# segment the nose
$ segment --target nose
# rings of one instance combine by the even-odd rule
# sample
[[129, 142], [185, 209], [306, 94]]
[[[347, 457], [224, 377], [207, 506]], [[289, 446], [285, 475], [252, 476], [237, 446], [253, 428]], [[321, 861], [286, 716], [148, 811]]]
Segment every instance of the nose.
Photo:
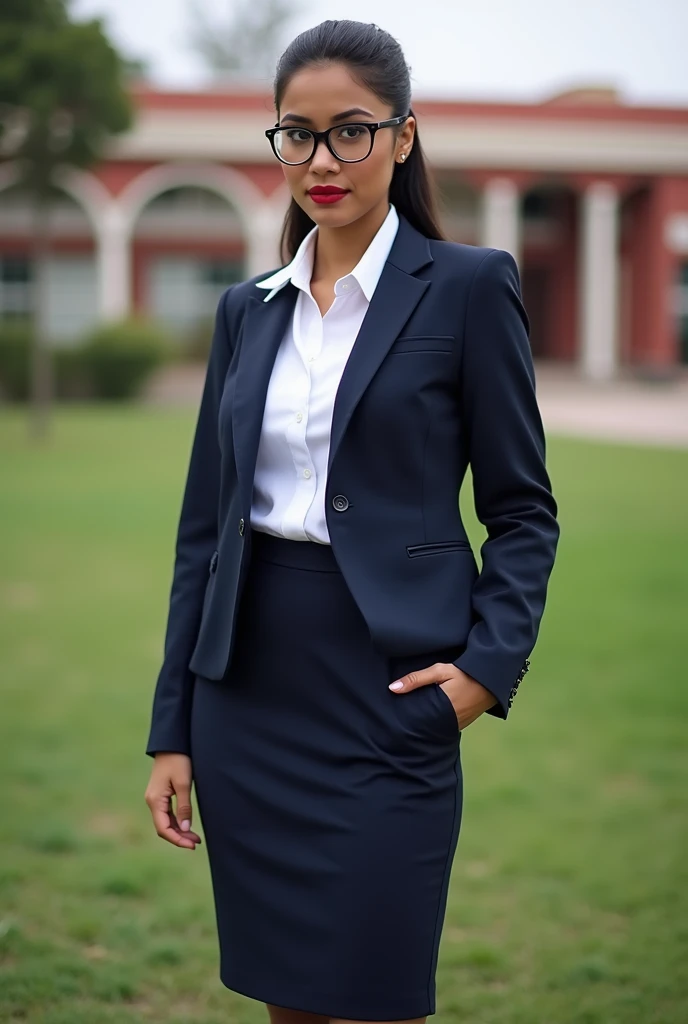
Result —
[[311, 169], [316, 173], [324, 173], [327, 171], [339, 169], [339, 165], [328, 148], [324, 139], [319, 139], [317, 143], [316, 149], [311, 160]]

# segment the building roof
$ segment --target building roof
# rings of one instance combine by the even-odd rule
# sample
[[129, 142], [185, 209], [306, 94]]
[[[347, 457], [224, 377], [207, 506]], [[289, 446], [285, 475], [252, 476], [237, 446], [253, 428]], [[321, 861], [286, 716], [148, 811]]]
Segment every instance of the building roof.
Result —
[[[579, 86], [538, 103], [489, 102], [420, 96], [413, 103], [424, 148], [434, 167], [501, 169], [515, 171], [688, 175], [688, 107], [654, 107], [625, 104], [613, 87]], [[273, 159], [263, 133], [275, 121], [275, 112], [269, 92], [239, 86], [193, 91], [162, 91], [140, 82], [133, 88], [138, 114], [133, 130], [112, 142], [109, 154], [113, 160], [204, 160], [257, 164], [270, 163]]]

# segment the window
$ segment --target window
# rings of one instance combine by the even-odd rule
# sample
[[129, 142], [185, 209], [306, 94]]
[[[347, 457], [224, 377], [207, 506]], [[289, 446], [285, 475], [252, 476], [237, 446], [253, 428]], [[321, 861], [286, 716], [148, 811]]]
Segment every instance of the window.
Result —
[[208, 260], [201, 263], [201, 276], [204, 285], [222, 289], [233, 283], [240, 281], [243, 275], [243, 266], [241, 261], [215, 260]]
[[[54, 254], [46, 261], [45, 306], [46, 333], [50, 341], [61, 345], [78, 343], [84, 333], [91, 329], [98, 319], [96, 269], [93, 257], [67, 254]], [[33, 276], [31, 260], [26, 256], [0, 254], [0, 322], [31, 319], [33, 311]]]
[[152, 316], [166, 324], [172, 332], [182, 337], [192, 331], [201, 324], [212, 321], [220, 294], [229, 285], [243, 279], [243, 261], [204, 257], [169, 256], [156, 258], [150, 262], [148, 269], [148, 311]]
[[677, 310], [679, 341], [679, 359], [683, 364], [688, 364], [688, 261], [680, 266], [677, 293]]
[[0, 320], [25, 319], [31, 315], [32, 307], [32, 285], [31, 264], [29, 259], [23, 256], [5, 255], [0, 255]]
[[524, 194], [521, 200], [521, 213], [524, 221], [553, 221], [557, 219], [561, 200], [561, 192], [549, 189], [532, 190]]

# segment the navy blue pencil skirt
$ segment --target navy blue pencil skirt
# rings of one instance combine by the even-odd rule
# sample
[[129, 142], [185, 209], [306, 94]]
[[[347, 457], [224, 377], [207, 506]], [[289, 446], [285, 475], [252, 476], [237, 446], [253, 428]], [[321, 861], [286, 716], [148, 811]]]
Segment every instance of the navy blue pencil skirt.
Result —
[[349, 591], [330, 546], [254, 533], [250, 568], [240, 606], [235, 650], [225, 679], [218, 682], [196, 676], [192, 708], [191, 739], [195, 793], [209, 860], [219, 939], [221, 980], [228, 988], [266, 1003], [325, 1015], [362, 1020], [395, 1020], [435, 1014], [435, 975], [452, 862], [457, 846], [462, 809], [461, 734], [451, 701], [437, 683], [396, 696], [387, 685], [405, 672], [458, 657], [459, 649], [417, 653], [415, 657], [389, 658], [374, 648], [367, 626]]

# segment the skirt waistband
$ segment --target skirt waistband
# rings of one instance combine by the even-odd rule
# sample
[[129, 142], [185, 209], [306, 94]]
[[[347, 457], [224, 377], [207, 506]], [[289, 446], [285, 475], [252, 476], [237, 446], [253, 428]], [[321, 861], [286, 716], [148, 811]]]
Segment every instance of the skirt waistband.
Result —
[[251, 549], [253, 557], [259, 560], [293, 568], [323, 572], [341, 572], [330, 545], [311, 541], [295, 541], [252, 529]]

